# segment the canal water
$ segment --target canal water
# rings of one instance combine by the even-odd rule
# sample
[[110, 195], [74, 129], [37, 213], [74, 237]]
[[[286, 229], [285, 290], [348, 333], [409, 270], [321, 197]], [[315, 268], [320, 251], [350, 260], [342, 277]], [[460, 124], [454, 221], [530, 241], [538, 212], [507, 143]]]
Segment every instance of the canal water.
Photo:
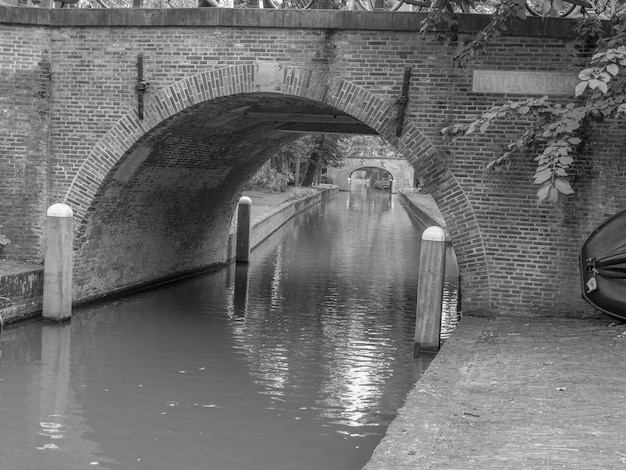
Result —
[[[342, 193], [306, 214], [302, 214], [253, 252], [250, 267], [229, 267], [113, 301], [76, 309], [71, 323], [59, 326], [33, 321], [6, 328], [0, 335], [0, 470], [142, 469], [151, 470], [257, 470], [360, 469], [366, 462], [429, 359], [413, 356], [417, 271], [421, 229], [411, 221], [395, 196], [363, 187], [350, 193]], [[445, 293], [446, 324], [449, 330], [456, 320], [456, 273], [451, 269]]]

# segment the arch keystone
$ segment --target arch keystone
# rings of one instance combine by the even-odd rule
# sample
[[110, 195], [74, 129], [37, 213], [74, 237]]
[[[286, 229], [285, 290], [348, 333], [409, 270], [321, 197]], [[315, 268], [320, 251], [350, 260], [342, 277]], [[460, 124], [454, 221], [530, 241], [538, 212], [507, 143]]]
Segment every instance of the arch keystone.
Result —
[[281, 92], [283, 88], [284, 78], [284, 73], [282, 64], [276, 62], [262, 61], [257, 61], [254, 65], [254, 71], [253, 88], [255, 92]]

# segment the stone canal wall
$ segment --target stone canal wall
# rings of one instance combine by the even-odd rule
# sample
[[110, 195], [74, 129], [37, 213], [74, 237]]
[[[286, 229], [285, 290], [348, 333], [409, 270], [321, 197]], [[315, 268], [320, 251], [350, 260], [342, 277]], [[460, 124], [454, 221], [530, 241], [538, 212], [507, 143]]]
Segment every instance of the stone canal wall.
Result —
[[[335, 185], [331, 187], [322, 187], [314, 188], [309, 192], [300, 197], [291, 197], [277, 205], [269, 207], [267, 211], [255, 215], [253, 210], [252, 226], [250, 244], [251, 250], [256, 247], [290, 220], [297, 215], [316, 205], [324, 202], [330, 197], [338, 193], [338, 189]], [[231, 231], [229, 239], [228, 261], [234, 260], [236, 251], [236, 234]]]
[[[0, 271], [0, 320], [5, 324], [17, 321], [38, 315], [41, 311], [43, 290], [43, 265], [17, 265]], [[337, 187], [315, 187], [296, 197], [293, 192], [274, 195], [270, 198], [275, 205], [271, 205], [265, 210], [253, 210], [253, 215], [251, 239], [251, 248], [255, 247], [262, 243], [265, 239], [278, 230], [293, 217], [328, 199], [338, 192]], [[194, 272], [180, 273], [176, 276], [160, 279], [144, 284], [129, 286], [116, 292], [118, 294], [152, 286], [211, 268], [206, 266]], [[229, 235], [227, 261], [234, 261], [236, 239], [233, 227]], [[87, 300], [96, 300], [95, 296], [91, 299], [77, 299], [76, 304], [83, 303]]]
[[406, 190], [404, 191], [399, 191], [398, 196], [400, 201], [403, 206], [412, 217], [425, 227], [436, 226], [443, 228], [449, 240], [449, 234], [446, 226], [446, 222], [433, 199], [430, 195], [416, 192], [412, 190]]
[[21, 265], [0, 271], [0, 323], [10, 323], [36, 315], [42, 309], [43, 291], [43, 267], [40, 265]]

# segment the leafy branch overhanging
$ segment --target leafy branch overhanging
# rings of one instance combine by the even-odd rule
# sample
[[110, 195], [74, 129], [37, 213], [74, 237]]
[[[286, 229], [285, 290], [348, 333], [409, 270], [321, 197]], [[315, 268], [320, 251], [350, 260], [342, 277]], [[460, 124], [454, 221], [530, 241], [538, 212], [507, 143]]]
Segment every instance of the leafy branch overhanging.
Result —
[[[591, 57], [589, 65], [578, 73], [579, 82], [575, 90], [575, 102], [563, 105], [550, 100], [547, 96], [509, 102], [492, 108], [470, 123], [450, 125], [440, 131], [447, 141], [462, 136], [486, 132], [493, 123], [501, 120], [521, 118], [529, 122], [528, 127], [509, 144], [502, 154], [487, 163], [486, 168], [498, 171], [509, 167], [513, 157], [533, 152], [536, 168], [532, 183], [540, 186], [537, 192], [538, 201], [546, 201], [553, 204], [557, 202], [560, 194], [566, 195], [574, 193], [568, 174], [577, 154], [582, 151], [590, 124], [612, 118], [626, 117], [626, 16], [615, 17], [611, 36], [598, 42], [595, 52]], [[507, 30], [507, 26], [513, 18], [526, 18], [520, 0], [503, 0], [498, 6], [487, 27], [478, 33], [473, 40], [458, 51], [454, 58], [454, 64], [460, 65], [486, 49], [489, 43]], [[423, 23], [422, 33], [431, 29], [436, 22], [447, 19], [434, 11]], [[583, 22], [598, 21], [583, 18]]]

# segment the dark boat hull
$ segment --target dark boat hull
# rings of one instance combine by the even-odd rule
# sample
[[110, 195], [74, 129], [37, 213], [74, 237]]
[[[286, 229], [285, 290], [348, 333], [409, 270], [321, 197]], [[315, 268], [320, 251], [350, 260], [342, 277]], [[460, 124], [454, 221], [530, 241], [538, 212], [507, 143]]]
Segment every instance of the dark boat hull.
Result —
[[626, 210], [611, 217], [601, 224], [591, 233], [583, 244], [579, 255], [583, 298], [598, 310], [626, 322]]

